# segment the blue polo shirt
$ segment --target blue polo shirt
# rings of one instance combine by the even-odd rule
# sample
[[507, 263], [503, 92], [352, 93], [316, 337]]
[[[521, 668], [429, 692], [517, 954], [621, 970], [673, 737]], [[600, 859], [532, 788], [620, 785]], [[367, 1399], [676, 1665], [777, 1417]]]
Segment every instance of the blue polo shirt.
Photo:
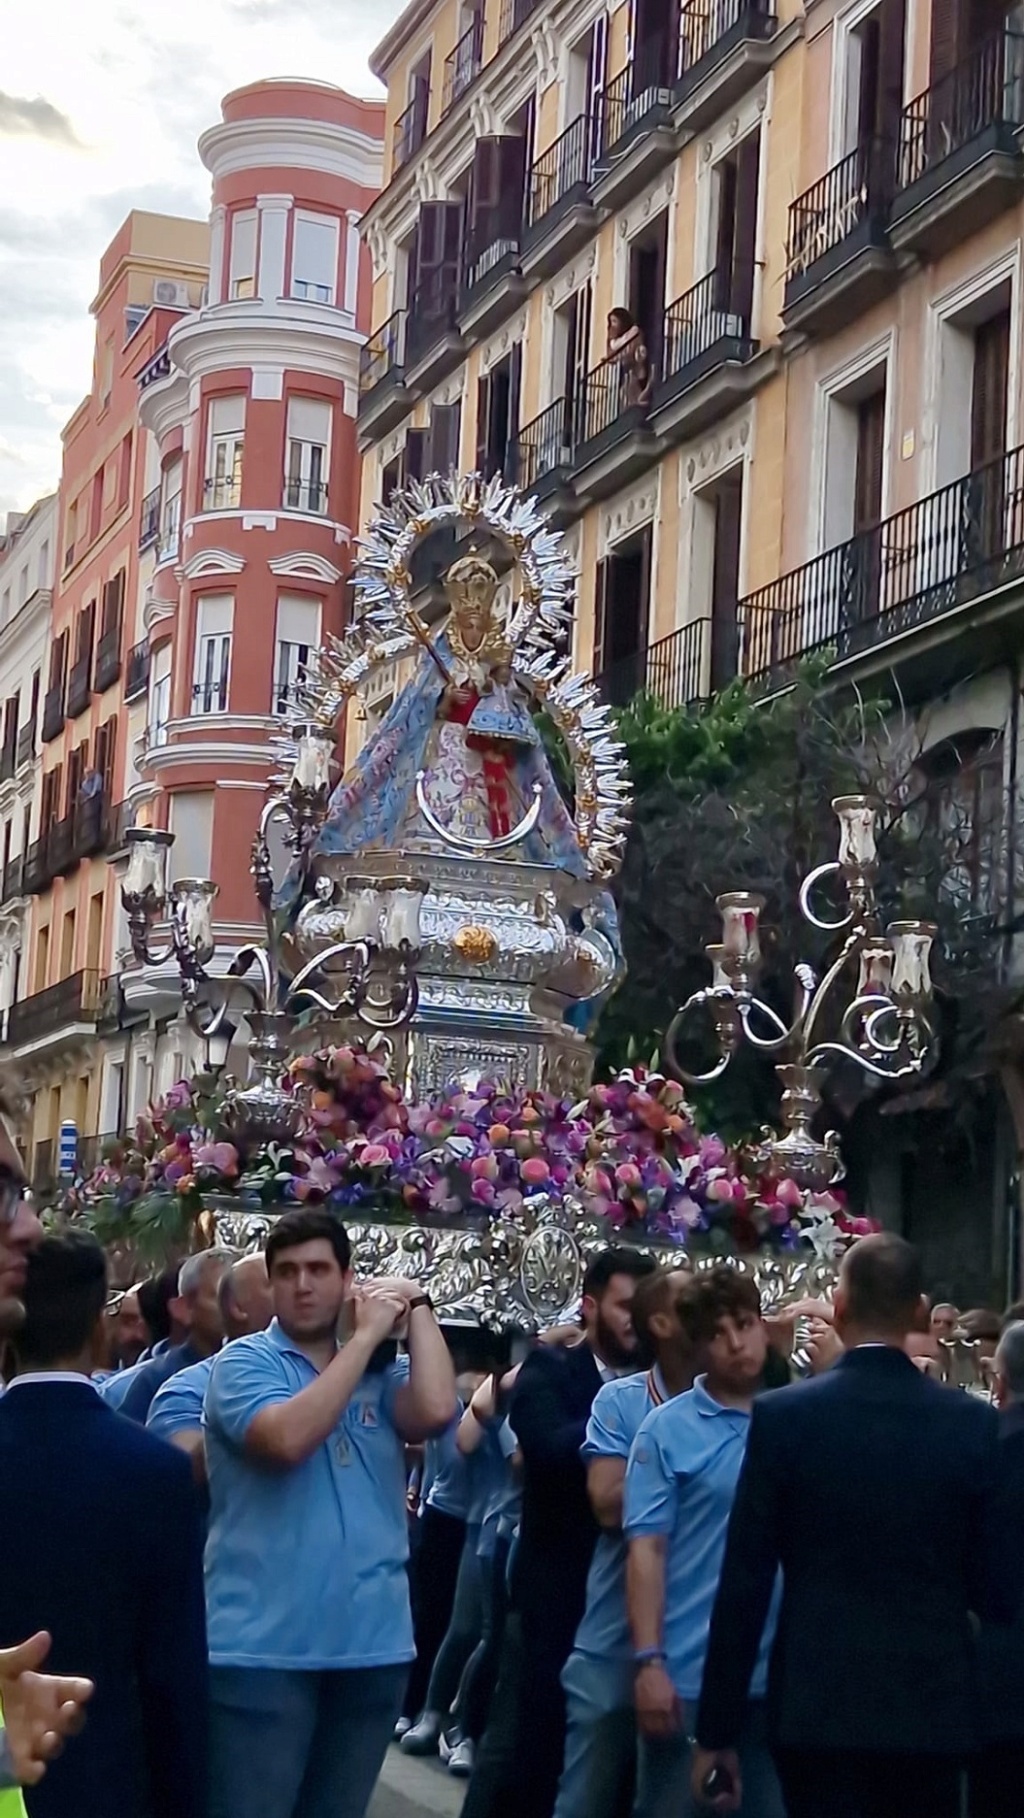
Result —
[[[602, 1661], [632, 1662], [632, 1651], [626, 1607], [626, 1544], [621, 1534], [602, 1529], [597, 1541], [587, 1581], [586, 1608], [575, 1638], [574, 1650]], [[645, 1372], [603, 1383], [593, 1403], [581, 1455], [585, 1463], [601, 1458], [628, 1460], [632, 1444], [645, 1418], [659, 1403], [651, 1394], [649, 1374]], [[663, 1383], [658, 1391], [665, 1400]]]
[[266, 1332], [238, 1339], [219, 1354], [211, 1372], [204, 1411], [211, 1510], [206, 1555], [207, 1618], [211, 1665], [322, 1671], [399, 1664], [414, 1658], [406, 1563], [408, 1554], [404, 1444], [394, 1424], [394, 1395], [409, 1374], [405, 1357], [360, 1379], [332, 1435], [302, 1464], [289, 1470], [261, 1464], [244, 1454], [245, 1433], [260, 1410], [288, 1400], [316, 1379], [317, 1369], [274, 1320]]
[[427, 1442], [425, 1468], [430, 1480], [424, 1501], [439, 1512], [463, 1521], [467, 1520], [470, 1492], [468, 1460], [458, 1449], [456, 1442], [459, 1420], [457, 1415], [447, 1430], [436, 1440]]
[[171, 1441], [176, 1434], [201, 1428], [204, 1402], [214, 1361], [212, 1355], [178, 1372], [161, 1387], [153, 1398], [146, 1421], [148, 1429], [167, 1441]]
[[[627, 1541], [650, 1534], [666, 1536], [664, 1645], [668, 1671], [681, 1698], [689, 1703], [699, 1699], [711, 1616], [723, 1562], [728, 1525], [749, 1434], [750, 1416], [746, 1411], [723, 1406], [708, 1394], [701, 1377], [691, 1390], [649, 1413], [638, 1431], [627, 1469], [623, 1522]], [[778, 1615], [781, 1580], [776, 1585], [749, 1691], [752, 1698], [764, 1697], [769, 1657]]]

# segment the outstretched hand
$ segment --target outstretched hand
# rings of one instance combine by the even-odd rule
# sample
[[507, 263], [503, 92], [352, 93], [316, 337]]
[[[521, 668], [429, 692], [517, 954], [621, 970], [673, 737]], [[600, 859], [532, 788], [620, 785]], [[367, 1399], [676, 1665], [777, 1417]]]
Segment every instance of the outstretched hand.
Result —
[[48, 1763], [60, 1753], [65, 1739], [81, 1729], [86, 1715], [84, 1707], [94, 1689], [89, 1679], [50, 1675], [39, 1672], [49, 1653], [52, 1639], [42, 1630], [17, 1647], [0, 1651], [0, 1703], [16, 1783], [34, 1787], [43, 1777]]

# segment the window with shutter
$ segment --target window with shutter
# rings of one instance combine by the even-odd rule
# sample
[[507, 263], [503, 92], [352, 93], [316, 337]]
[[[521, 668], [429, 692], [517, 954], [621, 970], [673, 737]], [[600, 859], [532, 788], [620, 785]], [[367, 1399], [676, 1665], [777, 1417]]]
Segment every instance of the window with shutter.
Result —
[[180, 457], [171, 461], [164, 471], [161, 490], [160, 525], [158, 559], [165, 559], [178, 552], [180, 540], [182, 491], [183, 487], [183, 461]]
[[166, 729], [170, 716], [171, 662], [172, 651], [170, 641], [154, 649], [151, 659], [149, 683], [149, 698], [147, 720], [147, 734], [149, 743], [158, 746], [166, 743], [167, 734]]
[[317, 214], [297, 212], [294, 219], [291, 296], [325, 304], [333, 304], [336, 296], [339, 252], [339, 223], [336, 217]]
[[122, 568], [104, 585], [102, 599], [101, 637], [119, 631], [122, 623], [125, 582], [125, 572]]
[[286, 442], [285, 504], [288, 508], [322, 514], [327, 508], [327, 484], [332, 406], [326, 400], [293, 397], [289, 399]]
[[282, 714], [294, 714], [299, 705], [299, 691], [307, 673], [311, 654], [319, 645], [321, 613], [321, 601], [304, 596], [281, 595], [278, 600], [277, 612], [273, 711]]
[[885, 414], [886, 394], [883, 389], [860, 401], [857, 407], [857, 439], [854, 496], [853, 535], [874, 528], [880, 522], [882, 510]]
[[459, 452], [461, 421], [461, 401], [450, 404], [433, 406], [431, 412], [429, 470], [444, 475], [459, 469]]
[[96, 604], [95, 601], [91, 601], [79, 612], [76, 630], [76, 664], [89, 661], [92, 655]]
[[245, 403], [244, 395], [213, 398], [209, 408], [207, 461], [204, 494], [204, 508], [213, 510], [238, 508], [240, 502], [240, 487], [243, 450]]
[[679, 17], [678, 0], [634, 0], [632, 23], [632, 90], [635, 97], [652, 87], [662, 87], [674, 80]]
[[712, 571], [711, 686], [714, 691], [722, 689], [736, 677], [738, 664], [737, 606], [738, 602], [741, 544], [742, 498], [742, 469], [726, 475], [716, 494], [713, 563]]
[[932, 0], [929, 54], [929, 87], [933, 87], [954, 70], [962, 55], [964, 27], [964, 0]]
[[417, 319], [431, 321], [452, 316], [460, 285], [463, 229], [465, 210], [461, 201], [422, 204], [415, 248], [416, 261], [413, 294], [413, 316], [409, 330], [415, 330]]
[[193, 696], [193, 713], [221, 713], [227, 711], [234, 600], [231, 595], [209, 595], [200, 597], [197, 602], [196, 633]]
[[598, 563], [596, 572], [594, 630], [591, 667], [594, 674], [601, 674], [605, 668], [607, 603], [609, 575], [609, 560], [605, 558]]
[[421, 481], [426, 477], [429, 442], [429, 430], [425, 428], [414, 428], [407, 431], [402, 460], [402, 484], [411, 479]]
[[477, 393], [475, 460], [475, 471], [486, 475], [490, 442], [491, 400], [491, 376], [488, 372], [478, 380]]
[[230, 299], [243, 299], [255, 296], [257, 267], [256, 262], [258, 214], [257, 209], [241, 209], [232, 214], [229, 265], [229, 279], [228, 294]]
[[1005, 547], [1004, 534], [1006, 479], [1005, 455], [1007, 442], [1010, 312], [1005, 308], [975, 330], [971, 420], [971, 458], [972, 478], [969, 484], [969, 507], [982, 554], [995, 553]]

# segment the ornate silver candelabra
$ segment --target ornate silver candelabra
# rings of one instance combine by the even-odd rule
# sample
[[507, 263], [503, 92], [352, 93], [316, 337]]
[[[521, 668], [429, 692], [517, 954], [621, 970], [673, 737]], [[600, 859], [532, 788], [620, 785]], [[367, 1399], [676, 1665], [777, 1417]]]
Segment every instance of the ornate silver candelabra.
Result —
[[[820, 1142], [812, 1132], [829, 1063], [843, 1059], [875, 1078], [894, 1081], [923, 1073], [935, 1051], [929, 959], [936, 926], [924, 921], [895, 921], [882, 933], [875, 905], [877, 804], [867, 795], [850, 795], [832, 802], [840, 824], [839, 857], [812, 870], [800, 885], [799, 902], [802, 916], [813, 929], [833, 933], [847, 932], [838, 954], [819, 982], [808, 964], [795, 966], [796, 1002], [790, 1025], [756, 994], [761, 958], [759, 922], [765, 899], [750, 892], [730, 892], [716, 898], [723, 925], [722, 942], [705, 948], [714, 970], [711, 986], [694, 994], [676, 1011], [666, 1035], [666, 1056], [677, 1075], [689, 1085], [710, 1084], [723, 1074], [744, 1038], [758, 1051], [783, 1057], [776, 1071], [782, 1083], [782, 1136], [766, 1128], [751, 1159], [778, 1177], [787, 1176], [806, 1188], [824, 1190], [843, 1174], [837, 1133], [830, 1130]], [[698, 1010], [710, 1012], [720, 1055], [705, 1073], [688, 1072], [677, 1060], [675, 1045], [682, 1024]], [[812, 895], [825, 879], [839, 876], [845, 888], [849, 908], [839, 919], [825, 920], [811, 908]], [[838, 1018], [838, 1033], [828, 1039], [822, 1031], [830, 1011], [834, 1028], [840, 981], [857, 966], [855, 995]]]
[[[418, 1003], [419, 913], [426, 886], [422, 879], [397, 873], [381, 878], [347, 878], [348, 910], [344, 939], [335, 941], [289, 978], [282, 971], [282, 930], [274, 908], [274, 881], [269, 839], [272, 824], [279, 824], [296, 869], [298, 888], [306, 875], [311, 847], [325, 816], [331, 785], [335, 735], [312, 722], [293, 728], [295, 759], [288, 787], [265, 803], [253, 846], [251, 872], [266, 931], [264, 944], [245, 944], [237, 950], [222, 973], [209, 974], [216, 949], [212, 913], [219, 886], [210, 879], [167, 880], [168, 857], [175, 836], [164, 830], [138, 827], [128, 831], [129, 860], [121, 891], [133, 953], [138, 962], [158, 968], [176, 961], [188, 1025], [205, 1042], [210, 1070], [222, 1071], [237, 1028], [231, 1014], [239, 997], [249, 1029], [249, 1081], [228, 1094], [228, 1116], [234, 1127], [256, 1138], [283, 1140], [296, 1129], [300, 1113], [295, 1099], [282, 1085], [300, 1016], [355, 1019], [375, 1031], [393, 1030], [412, 1020]], [[166, 922], [170, 936], [162, 949], [151, 944], [155, 925]]]

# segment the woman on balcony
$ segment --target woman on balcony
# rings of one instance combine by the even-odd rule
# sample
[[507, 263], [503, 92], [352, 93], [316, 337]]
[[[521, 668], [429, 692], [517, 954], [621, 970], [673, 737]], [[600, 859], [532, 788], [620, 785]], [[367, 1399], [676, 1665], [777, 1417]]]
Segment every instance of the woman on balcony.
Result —
[[620, 408], [626, 409], [636, 405], [646, 405], [650, 399], [652, 375], [649, 355], [641, 329], [629, 311], [622, 307], [611, 310], [607, 319], [607, 358], [619, 367]]

